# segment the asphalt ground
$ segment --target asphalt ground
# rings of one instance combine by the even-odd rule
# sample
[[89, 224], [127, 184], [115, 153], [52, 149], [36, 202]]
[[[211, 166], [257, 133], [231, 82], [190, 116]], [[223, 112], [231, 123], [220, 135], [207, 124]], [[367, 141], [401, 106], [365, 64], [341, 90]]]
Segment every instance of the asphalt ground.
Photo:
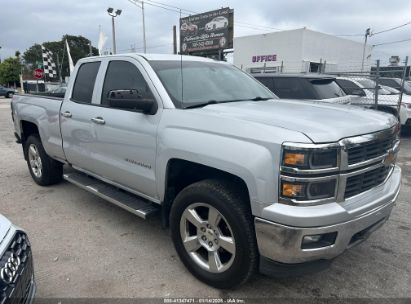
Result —
[[303, 276], [278, 279], [257, 275], [248, 283], [234, 290], [217, 290], [198, 281], [188, 272], [179, 260], [172, 244], [169, 231], [161, 229], [160, 220], [156, 218], [145, 221], [97, 197], [66, 182], [50, 187], [40, 187], [32, 181], [22, 154], [21, 146], [15, 143], [8, 99], [0, 98], [0, 212], [17, 225], [26, 230], [32, 243], [37, 290], [37, 297], [41, 299], [92, 298], [156, 298], [163, 303], [164, 298], [191, 298], [234, 299], [246, 301], [269, 299], [355, 299], [385, 299], [389, 301], [394, 298], [411, 299], [411, 131], [403, 135], [398, 163], [403, 169], [402, 188], [396, 205], [388, 222], [365, 242], [347, 251], [333, 262], [330, 268], [324, 271]]

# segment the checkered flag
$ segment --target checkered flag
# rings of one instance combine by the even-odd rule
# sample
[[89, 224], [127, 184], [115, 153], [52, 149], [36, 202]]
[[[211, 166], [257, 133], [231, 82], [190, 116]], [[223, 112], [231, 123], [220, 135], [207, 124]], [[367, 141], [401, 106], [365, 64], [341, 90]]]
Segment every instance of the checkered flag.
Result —
[[42, 53], [44, 70], [45, 76], [46, 74], [49, 78], [53, 78], [58, 76], [57, 75], [56, 65], [53, 59], [53, 53], [45, 48], [46, 47], [42, 46]]

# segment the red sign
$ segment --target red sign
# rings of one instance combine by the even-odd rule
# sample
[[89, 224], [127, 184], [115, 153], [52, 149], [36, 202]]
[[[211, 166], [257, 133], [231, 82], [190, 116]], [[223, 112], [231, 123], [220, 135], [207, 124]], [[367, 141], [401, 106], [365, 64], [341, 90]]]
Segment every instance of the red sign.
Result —
[[43, 79], [44, 75], [44, 73], [43, 69], [38, 68], [34, 70], [33, 74], [36, 79]]

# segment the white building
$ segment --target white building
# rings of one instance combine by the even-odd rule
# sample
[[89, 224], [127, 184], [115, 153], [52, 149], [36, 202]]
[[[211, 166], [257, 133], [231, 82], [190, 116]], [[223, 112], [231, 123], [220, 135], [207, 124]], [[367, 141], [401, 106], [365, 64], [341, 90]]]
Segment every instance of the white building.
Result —
[[[253, 72], [261, 72], [265, 70], [266, 72], [281, 71], [286, 73], [290, 72], [294, 73], [305, 72], [317, 72], [319, 68], [326, 72], [335, 71], [360, 71], [362, 62], [363, 50], [364, 44], [347, 39], [303, 28], [299, 29], [248, 36], [234, 38], [234, 47], [233, 62], [237, 67]], [[365, 50], [364, 71], [370, 70], [371, 62], [371, 46], [367, 45]]]

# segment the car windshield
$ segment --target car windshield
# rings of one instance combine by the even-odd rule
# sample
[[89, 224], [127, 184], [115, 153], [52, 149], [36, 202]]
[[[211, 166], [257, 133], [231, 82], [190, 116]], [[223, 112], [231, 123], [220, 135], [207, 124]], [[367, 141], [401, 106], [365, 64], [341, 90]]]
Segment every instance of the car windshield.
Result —
[[346, 95], [343, 91], [338, 85], [335, 81], [335, 79], [330, 79], [324, 78], [326, 79], [313, 79], [309, 80], [311, 83], [314, 89], [317, 93], [320, 99], [327, 99], [332, 98], [341, 97]]
[[[374, 93], [374, 88], [375, 90], [376, 85], [375, 81], [368, 79], [361, 79], [357, 80], [360, 84], [364, 86], [365, 89], [368, 89], [372, 92], [370, 93]], [[381, 88], [378, 90], [378, 94], [383, 95], [390, 95], [393, 94], [389, 91], [383, 88]]]
[[274, 94], [253, 78], [239, 69], [231, 65], [217, 62], [212, 62], [190, 61], [185, 60], [181, 61], [150, 61], [150, 63], [177, 108], [188, 108], [207, 104], [251, 100], [260, 100], [277, 98]]

